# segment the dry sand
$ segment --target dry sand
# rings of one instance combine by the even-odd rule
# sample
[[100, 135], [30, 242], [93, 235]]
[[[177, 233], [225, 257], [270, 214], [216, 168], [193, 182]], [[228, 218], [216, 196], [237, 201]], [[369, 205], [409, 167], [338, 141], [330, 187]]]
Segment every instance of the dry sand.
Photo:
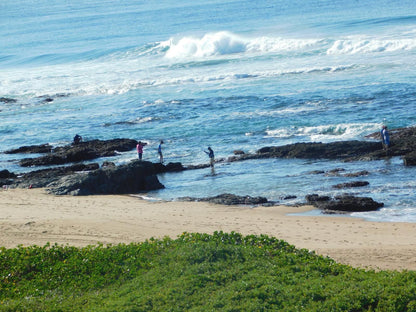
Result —
[[305, 248], [330, 257], [338, 262], [369, 269], [416, 270], [416, 223], [392, 223], [368, 222], [356, 218], [323, 216], [319, 217], [288, 215], [312, 209], [307, 206], [298, 208], [281, 206], [252, 208], [248, 207], [215, 205], [206, 203], [182, 202], [149, 202], [133, 196], [56, 196], [47, 194], [44, 189], [10, 189], [0, 191], [0, 246], [11, 248], [20, 245], [33, 245], [44, 246], [47, 242], [66, 245], [81, 246], [98, 243], [109, 244], [139, 242], [152, 237], [159, 238], [166, 236], [174, 238], [184, 232], [199, 232], [210, 233], [221, 230], [227, 232], [235, 231], [244, 234], [266, 234], [282, 239], [299, 248]]

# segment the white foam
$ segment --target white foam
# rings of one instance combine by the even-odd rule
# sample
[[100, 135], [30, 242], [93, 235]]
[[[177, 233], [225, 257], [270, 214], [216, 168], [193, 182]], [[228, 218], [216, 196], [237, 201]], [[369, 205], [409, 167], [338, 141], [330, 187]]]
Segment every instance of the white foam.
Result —
[[332, 45], [327, 51], [327, 54], [356, 54], [363, 53], [386, 52], [405, 51], [416, 50], [416, 39], [410, 39], [406, 38], [398, 39], [381, 39], [359, 38], [353, 38], [351, 39], [346, 39], [336, 40]]
[[[397, 39], [354, 37], [332, 40], [325, 38], [289, 38], [260, 36], [250, 38], [223, 31], [224, 32], [208, 33], [199, 38], [187, 36], [156, 43], [150, 43], [140, 48], [136, 48], [93, 59], [72, 63], [49, 65], [36, 65], [36, 67], [18, 68], [6, 68], [0, 72], [0, 94], [27, 97], [35, 97], [54, 94], [87, 95], [103, 94], [107, 95], [121, 94], [134, 90], [151, 86], [178, 85], [201, 83], [232, 82], [237, 80], [248, 79], [275, 78], [284, 75], [297, 75], [343, 71], [357, 68], [353, 61], [349, 65], [350, 59], [346, 58], [343, 65], [338, 60], [335, 64], [329, 54], [353, 54], [380, 51], [404, 51], [416, 49], [416, 39], [409, 38]], [[209, 63], [213, 60], [223, 62], [219, 67], [217, 62]], [[311, 53], [317, 57], [310, 59]], [[284, 58], [282, 62], [277, 61]]]
[[173, 59], [182, 59], [191, 57], [198, 58], [241, 53], [260, 54], [303, 50], [306, 49], [316, 49], [326, 44], [325, 40], [312, 38], [300, 39], [276, 37], [244, 37], [225, 31], [220, 32], [206, 34], [200, 38], [194, 37], [185, 37], [178, 39], [171, 38], [170, 40], [160, 43], [160, 47], [168, 48], [165, 57]]
[[202, 58], [240, 53], [258, 54], [296, 52], [300, 53], [305, 52], [311, 53], [342, 54], [352, 54], [377, 52], [407, 51], [416, 49], [416, 39], [410, 38], [372, 38], [363, 36], [349, 37], [340, 39], [322, 38], [296, 38], [268, 37], [264, 36], [251, 38], [237, 35], [226, 31], [214, 33], [209, 33], [199, 38], [187, 36], [177, 39], [172, 38], [169, 40], [160, 43], [160, 49], [167, 49], [165, 57], [171, 59]]
[[[204, 57], [216, 55], [224, 55], [245, 52], [247, 47], [247, 42], [240, 37], [229, 32], [208, 33], [201, 38], [189, 37], [183, 37], [177, 41], [173, 39], [169, 39], [169, 49], [166, 53], [166, 58], [176, 58], [199, 57]], [[167, 44], [165, 41], [163, 45]]]
[[378, 131], [380, 125], [375, 123], [368, 123], [364, 124], [355, 123], [351, 124], [334, 124], [317, 126], [303, 127], [298, 127], [294, 126], [287, 128], [283, 128], [270, 130], [266, 130], [267, 137], [280, 138], [305, 137], [314, 142], [328, 142], [326, 141], [353, 139], [357, 138], [372, 132]]

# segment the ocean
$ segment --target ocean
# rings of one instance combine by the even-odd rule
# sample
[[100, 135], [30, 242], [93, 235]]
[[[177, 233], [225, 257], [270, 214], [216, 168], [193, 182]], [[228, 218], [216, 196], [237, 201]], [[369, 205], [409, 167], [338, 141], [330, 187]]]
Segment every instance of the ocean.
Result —
[[[160, 140], [164, 140], [163, 151], [166, 162], [180, 162], [185, 165], [209, 163], [205, 150], [211, 145], [217, 158], [228, 158], [236, 150], [254, 152], [262, 147], [301, 142], [328, 142], [357, 139], [363, 140], [366, 135], [380, 130], [382, 123], [391, 128], [416, 126], [416, 2], [412, 0], [391, 1], [381, 0], [304, 0], [244, 1], [233, 0], [179, 1], [89, 1], [1, 0], [0, 5], [0, 97], [13, 99], [17, 102], [0, 101], [0, 168], [18, 173], [29, 169], [18, 167], [18, 161], [28, 155], [8, 155], [1, 152], [22, 146], [49, 143], [55, 146], [69, 144], [78, 132], [85, 140], [94, 139], [131, 138], [147, 142], [144, 152], [144, 160], [158, 162], [157, 148]], [[291, 204], [304, 202], [304, 196], [313, 193], [332, 196], [346, 192], [359, 196], [368, 196], [386, 205], [378, 212], [352, 214], [374, 221], [416, 222], [416, 167], [404, 167], [400, 157], [387, 160], [345, 163], [331, 160], [270, 159], [216, 164], [214, 175], [207, 169], [165, 174], [158, 177], [167, 188], [145, 195], [152, 199], [174, 200], [183, 196], [202, 197], [219, 195], [226, 192], [240, 195], [261, 196]], [[369, 181], [368, 187], [336, 191], [332, 185], [355, 180], [347, 177], [312, 174], [314, 170], [330, 170], [343, 167], [345, 173], [367, 170], [370, 175], [356, 179]], [[110, 160], [123, 164], [136, 158], [135, 150]], [[290, 194], [297, 198], [287, 201], [280, 200]]]

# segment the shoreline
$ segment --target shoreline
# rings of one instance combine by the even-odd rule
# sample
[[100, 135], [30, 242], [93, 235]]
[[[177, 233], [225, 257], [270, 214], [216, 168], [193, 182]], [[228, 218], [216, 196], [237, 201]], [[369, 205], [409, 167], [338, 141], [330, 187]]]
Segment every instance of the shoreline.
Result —
[[138, 242], [151, 238], [161, 238], [168, 236], [174, 239], [183, 232], [213, 233], [214, 231], [237, 232], [244, 235], [255, 234], [264, 234], [284, 240], [298, 248], [306, 248], [324, 256], [328, 256], [340, 263], [348, 264], [354, 267], [370, 269], [416, 270], [416, 223], [373, 222], [353, 217], [307, 216], [298, 214], [315, 209], [311, 206], [293, 207], [288, 206], [254, 207], [217, 205], [203, 202], [151, 202], [129, 195], [58, 196], [47, 194], [45, 189], [9, 189], [0, 191], [0, 246], [10, 248], [33, 245], [43, 246], [48, 242], [52, 244], [79, 246], [94, 245], [98, 243], [111, 244]]

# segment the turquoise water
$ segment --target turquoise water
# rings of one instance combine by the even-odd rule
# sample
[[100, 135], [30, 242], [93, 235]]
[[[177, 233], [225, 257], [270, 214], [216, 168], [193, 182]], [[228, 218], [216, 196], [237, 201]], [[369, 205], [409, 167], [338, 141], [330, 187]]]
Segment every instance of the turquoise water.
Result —
[[[121, 1], [16, 1], [3, 0], [0, 4], [2, 15], [0, 22], [0, 97], [17, 99], [16, 103], [0, 103], [0, 152], [24, 145], [48, 143], [55, 145], [68, 144], [77, 132], [87, 139], [133, 138], [148, 142], [143, 158], [156, 162], [158, 141], [163, 138], [165, 160], [187, 164], [207, 163], [206, 148], [211, 145], [218, 158], [231, 156], [236, 149], [251, 152], [265, 146], [302, 142], [325, 142], [363, 138], [367, 134], [377, 131], [384, 122], [391, 128], [416, 125], [416, 3], [412, 1], [263, 1], [259, 3], [248, 1]], [[367, 188], [347, 190], [356, 195], [370, 196], [386, 204], [382, 211], [363, 215], [372, 220], [416, 221], [415, 168], [404, 168], [400, 159], [385, 161], [346, 164], [330, 161], [284, 160], [264, 160], [218, 165], [214, 176], [208, 169], [160, 176], [167, 189], [149, 195], [156, 198], [173, 199], [183, 196], [210, 196], [225, 192], [253, 196], [262, 195], [274, 201], [285, 195], [297, 195], [300, 202], [307, 193], [337, 194], [331, 186], [352, 179], [309, 174], [313, 170], [328, 170], [341, 167], [351, 172], [367, 169], [370, 175], [361, 179], [371, 182]], [[16, 172], [24, 170], [17, 165], [20, 156], [0, 154], [0, 168]], [[116, 160], [121, 163], [137, 157], [134, 151], [122, 155]]]

